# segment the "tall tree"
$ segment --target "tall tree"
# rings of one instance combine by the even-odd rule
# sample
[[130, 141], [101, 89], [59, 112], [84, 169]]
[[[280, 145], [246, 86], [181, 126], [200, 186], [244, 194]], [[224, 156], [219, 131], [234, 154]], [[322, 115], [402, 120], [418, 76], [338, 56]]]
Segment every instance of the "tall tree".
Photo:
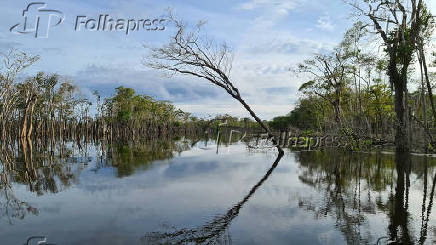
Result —
[[327, 54], [318, 54], [313, 58], [309, 59], [298, 65], [297, 72], [311, 75], [311, 80], [303, 84], [299, 89], [301, 91], [307, 93], [312, 93], [317, 95], [329, 103], [334, 110], [336, 123], [341, 127], [342, 125], [342, 108], [341, 106], [344, 89], [347, 81], [347, 72], [348, 66], [347, 61], [347, 57], [345, 57], [341, 48], [337, 48], [334, 52]]
[[7, 123], [9, 119], [10, 114], [16, 102], [17, 98], [18, 92], [14, 86], [16, 82], [16, 78], [18, 74], [38, 60], [40, 56], [33, 56], [21, 51], [15, 50], [11, 50], [6, 53], [0, 53], [3, 59], [0, 65], [0, 103], [1, 111], [0, 109], [1, 132], [2, 132], [1, 139], [3, 143], [6, 141], [7, 133]]
[[357, 0], [355, 1], [347, 0], [365, 20], [368, 20], [382, 40], [387, 55], [389, 59], [387, 72], [390, 83], [394, 86], [395, 92], [396, 130], [395, 143], [397, 152], [410, 152], [410, 139], [408, 101], [408, 87], [409, 76], [408, 74], [410, 66], [414, 59], [414, 55], [419, 39], [426, 27], [422, 20], [425, 9], [423, 0]]

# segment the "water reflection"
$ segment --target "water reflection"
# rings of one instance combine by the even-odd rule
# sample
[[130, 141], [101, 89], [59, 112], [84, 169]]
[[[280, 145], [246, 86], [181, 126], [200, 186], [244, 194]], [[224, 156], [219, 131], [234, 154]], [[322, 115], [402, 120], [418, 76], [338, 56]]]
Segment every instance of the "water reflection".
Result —
[[[299, 177], [302, 182], [315, 188], [321, 193], [322, 199], [315, 201], [303, 198], [299, 199], [299, 206], [304, 209], [315, 214], [315, 219], [321, 219], [326, 216], [330, 216], [336, 219], [335, 225], [343, 234], [348, 244], [370, 243], [383, 244], [387, 243], [394, 244], [424, 244], [427, 238], [428, 229], [433, 203], [436, 176], [429, 176], [429, 159], [425, 157], [414, 157], [412, 165], [412, 156], [408, 154], [395, 154], [395, 156], [376, 154], [371, 155], [363, 154], [343, 154], [335, 152], [320, 152], [314, 153], [302, 152], [297, 155], [303, 170]], [[410, 199], [411, 177], [414, 173], [414, 186], [422, 185], [422, 202], [421, 221], [419, 226], [410, 211]], [[370, 226], [370, 217], [381, 213], [386, 216], [388, 222], [386, 235], [374, 237], [374, 228]], [[429, 177], [433, 179], [430, 194], [427, 193]], [[421, 193], [414, 190], [414, 196]], [[430, 163], [434, 167], [434, 158]]]
[[374, 153], [353, 153], [336, 151], [288, 152], [277, 157], [276, 152], [250, 151], [247, 142], [230, 144], [240, 137], [236, 134], [234, 139], [223, 138], [222, 143], [200, 139], [155, 140], [131, 143], [119, 142], [100, 142], [75, 144], [60, 142], [44, 150], [44, 146], [24, 141], [12, 147], [2, 147], [0, 154], [0, 222], [5, 224], [0, 234], [6, 244], [22, 244], [28, 236], [46, 235], [51, 243], [64, 244], [251, 244], [428, 244], [436, 241], [436, 219], [433, 211], [436, 180], [436, 159], [430, 157]]
[[31, 214], [36, 215], [38, 214], [38, 210], [30, 205], [30, 204], [22, 201], [17, 198], [13, 190], [8, 177], [4, 172], [0, 174], [0, 219], [6, 218], [9, 224], [13, 224], [13, 219], [24, 219], [27, 214]]
[[428, 227], [430, 219], [431, 212], [433, 205], [434, 195], [436, 183], [436, 173], [433, 177], [432, 185], [431, 185], [429, 197], [427, 188], [428, 184], [428, 171], [429, 173], [428, 164], [428, 159], [424, 157], [424, 174], [423, 179], [424, 181], [423, 186], [424, 184], [423, 197], [422, 203], [421, 222], [421, 226], [419, 244], [423, 244], [426, 242], [428, 233]]
[[[410, 177], [411, 163], [410, 154], [404, 154], [398, 153], [395, 155], [396, 165], [397, 179], [397, 183], [394, 196], [391, 195], [389, 199], [392, 208], [390, 209], [388, 214], [390, 218], [388, 227], [389, 233], [388, 233], [390, 240], [402, 244], [411, 244], [414, 239], [409, 228], [409, 222], [410, 216], [408, 212], [409, 204]], [[424, 186], [425, 190], [428, 187]]]
[[283, 152], [280, 152], [270, 168], [267, 170], [265, 175], [251, 188], [249, 192], [241, 201], [236, 204], [223, 215], [218, 215], [211, 221], [202, 226], [191, 229], [182, 228], [170, 233], [160, 232], [153, 232], [146, 234], [142, 240], [143, 244], [189, 244], [193, 243], [198, 244], [231, 244], [231, 236], [227, 231], [232, 220], [238, 216], [241, 209], [250, 199], [255, 193], [271, 175], [278, 165], [284, 154]]
[[191, 141], [184, 139], [185, 140], [175, 141], [161, 140], [137, 142], [133, 143], [131, 142], [124, 144], [118, 144], [110, 145], [107, 151], [108, 153], [106, 160], [105, 166], [111, 166], [117, 168], [117, 177], [124, 177], [129, 176], [135, 172], [139, 168], [145, 170], [153, 165], [154, 162], [159, 161], [172, 159], [177, 154], [190, 149]]
[[172, 159], [176, 154], [190, 149], [190, 140], [169, 140], [139, 141], [134, 144], [126, 143], [108, 144], [102, 141], [99, 145], [76, 144], [61, 142], [51, 146], [51, 151], [43, 150], [40, 145], [37, 152], [33, 150], [35, 143], [23, 137], [17, 146], [2, 146], [0, 153], [0, 220], [6, 218], [9, 224], [13, 224], [15, 219], [23, 219], [28, 215], [39, 215], [39, 210], [27, 202], [21, 201], [14, 192], [14, 187], [24, 185], [30, 193], [36, 193], [38, 197], [48, 193], [55, 194], [67, 190], [70, 186], [79, 184], [79, 176], [91, 160], [90, 154], [97, 158], [95, 167], [91, 170], [96, 174], [100, 168], [116, 168], [117, 177], [121, 178], [131, 175], [138, 169], [147, 170], [155, 161]]

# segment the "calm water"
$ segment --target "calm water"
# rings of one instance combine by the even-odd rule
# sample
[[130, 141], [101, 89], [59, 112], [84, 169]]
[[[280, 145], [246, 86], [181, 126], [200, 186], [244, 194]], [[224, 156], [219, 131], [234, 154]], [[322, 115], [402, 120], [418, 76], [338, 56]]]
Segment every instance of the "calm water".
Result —
[[[106, 147], [66, 145], [60, 158], [59, 153], [49, 156], [25, 155], [21, 153], [11, 159], [2, 156], [0, 195], [0, 244], [23, 244], [31, 236], [47, 236], [47, 243], [58, 244], [234, 244], [348, 244], [386, 244], [390, 239], [401, 243], [431, 243], [436, 241], [436, 219], [432, 209], [436, 177], [436, 160], [417, 156], [396, 158], [391, 154], [342, 153], [334, 150], [322, 152], [297, 152], [287, 151], [277, 164], [275, 150], [250, 150], [243, 143], [220, 147], [217, 154], [216, 144], [187, 141], [146, 143], [133, 146], [115, 146], [103, 151]], [[35, 244], [40, 240], [36, 239], [28, 244]]]

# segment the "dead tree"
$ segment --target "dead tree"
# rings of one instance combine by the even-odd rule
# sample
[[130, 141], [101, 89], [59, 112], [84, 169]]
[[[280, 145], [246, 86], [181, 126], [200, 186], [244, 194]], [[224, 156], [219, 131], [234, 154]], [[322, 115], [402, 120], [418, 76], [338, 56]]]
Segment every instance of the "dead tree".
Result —
[[233, 58], [232, 51], [226, 43], [219, 45], [210, 39], [201, 34], [201, 28], [205, 22], [200, 22], [193, 28], [189, 28], [188, 25], [178, 20], [170, 13], [169, 19], [170, 23], [174, 24], [177, 30], [174, 36], [170, 38], [169, 42], [161, 47], [155, 48], [150, 48], [150, 54], [144, 59], [144, 64], [153, 69], [165, 71], [172, 75], [178, 74], [187, 75], [207, 80], [213, 84], [219, 86], [235, 99], [240, 102], [243, 106], [263, 129], [268, 134], [268, 138], [272, 140], [273, 144], [277, 146], [278, 150], [282, 151], [277, 141], [269, 128], [255, 113], [242, 97], [239, 90], [230, 79]]

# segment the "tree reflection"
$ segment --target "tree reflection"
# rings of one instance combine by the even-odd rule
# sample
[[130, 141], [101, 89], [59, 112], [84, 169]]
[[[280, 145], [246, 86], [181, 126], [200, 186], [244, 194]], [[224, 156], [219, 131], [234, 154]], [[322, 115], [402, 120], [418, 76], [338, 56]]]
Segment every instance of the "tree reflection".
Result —
[[425, 157], [425, 161], [424, 180], [424, 185], [423, 198], [422, 205], [421, 224], [421, 228], [420, 235], [419, 244], [424, 244], [427, 238], [428, 230], [428, 223], [430, 219], [430, 216], [433, 204], [435, 188], [436, 184], [436, 174], [433, 178], [428, 204], [427, 203], [427, 186], [428, 180], [427, 182], [428, 168], [428, 161], [427, 157]]
[[0, 219], [6, 216], [11, 224], [14, 219], [23, 219], [28, 214], [38, 215], [38, 209], [25, 202], [21, 201], [15, 194], [14, 189], [18, 186], [26, 186], [27, 190], [40, 196], [50, 193], [59, 193], [78, 183], [82, 172], [88, 165], [92, 158], [88, 156], [96, 149], [95, 167], [90, 170], [97, 173], [100, 168], [116, 168], [118, 177], [123, 177], [131, 175], [138, 169], [144, 170], [151, 166], [155, 161], [171, 159], [177, 154], [190, 149], [190, 141], [185, 139], [181, 140], [169, 140], [139, 141], [125, 145], [121, 143], [114, 145], [103, 141], [94, 145], [89, 142], [83, 142], [79, 144], [73, 143], [57, 142], [49, 147], [32, 142], [29, 138], [21, 138], [16, 145], [1, 145], [0, 156]]
[[[334, 217], [336, 221], [335, 227], [343, 234], [348, 244], [362, 243], [367, 244], [375, 243], [412, 244], [417, 243], [422, 244], [426, 241], [433, 200], [436, 181], [436, 174], [433, 178], [430, 194], [428, 194], [429, 165], [434, 167], [435, 159], [430, 161], [426, 158], [420, 157], [413, 157], [408, 154], [385, 155], [379, 154], [346, 154], [329, 151], [325, 152], [305, 152], [297, 153], [297, 157], [300, 164], [301, 173], [299, 177], [302, 182], [316, 189], [320, 194], [320, 200], [304, 197], [299, 198], [299, 206], [304, 209], [315, 214], [315, 219], [321, 219], [327, 217]], [[414, 178], [413, 184], [418, 187], [422, 184], [422, 207], [420, 228], [416, 226], [409, 210], [411, 179]], [[375, 234], [374, 226], [370, 228], [369, 217], [379, 216], [383, 212], [388, 220], [385, 235]]]
[[231, 244], [231, 239], [228, 230], [229, 226], [233, 219], [237, 217], [242, 207], [247, 203], [257, 190], [271, 175], [277, 166], [284, 154], [283, 152], [279, 152], [278, 156], [270, 168], [262, 178], [252, 187], [247, 195], [224, 214], [217, 216], [211, 221], [202, 226], [190, 229], [185, 228], [177, 230], [173, 232], [151, 232], [146, 234], [141, 240], [143, 244], [188, 244], [192, 243], [199, 244]]
[[412, 244], [412, 240], [409, 227], [409, 215], [408, 211], [409, 203], [410, 175], [411, 162], [410, 154], [396, 153], [395, 160], [396, 160], [397, 182], [394, 196], [390, 195], [391, 208], [388, 213], [389, 218], [390, 218], [389, 222], [388, 230], [390, 241], [394, 241], [401, 244]]
[[107, 161], [105, 166], [111, 166], [117, 169], [117, 177], [125, 177], [133, 174], [138, 168], [147, 169], [153, 165], [155, 161], [164, 160], [168, 160], [174, 158], [175, 154], [179, 154], [184, 151], [189, 150], [192, 143], [188, 140], [173, 141], [171, 140], [155, 140], [153, 141], [144, 141], [142, 142], [138, 141], [134, 143], [131, 142], [126, 144], [116, 144], [108, 146], [107, 150], [108, 154]]
[[40, 196], [46, 193], [56, 193], [69, 187], [79, 174], [81, 169], [78, 167], [74, 173], [72, 165], [78, 162], [69, 160], [68, 151], [58, 148], [56, 152], [62, 152], [62, 155], [56, 155], [52, 152], [46, 154], [39, 152], [38, 153], [33, 150], [34, 144], [30, 139], [25, 138], [21, 138], [18, 145], [3, 145], [0, 154], [0, 167], [1, 171], [0, 175], [1, 179], [0, 184], [0, 218], [7, 218], [12, 225], [14, 219], [24, 219], [27, 214], [38, 215], [39, 211], [29, 203], [21, 200], [16, 195], [14, 190], [18, 185], [26, 186], [28, 191], [33, 192]]
[[64, 149], [65, 145], [58, 145], [60, 146], [57, 151], [60, 155], [54, 155], [53, 152], [46, 154], [38, 152], [34, 152], [32, 142], [24, 138], [21, 141], [21, 148], [19, 148], [17, 157], [15, 157], [15, 168], [10, 171], [13, 177], [12, 182], [19, 184], [26, 184], [31, 192], [35, 192], [38, 195], [43, 195], [46, 193], [56, 193], [71, 186], [73, 182], [81, 172], [82, 168], [78, 167], [75, 172], [71, 165], [78, 163], [77, 159], [72, 158], [65, 154], [70, 151]]
[[0, 220], [6, 218], [9, 224], [13, 224], [13, 219], [24, 219], [27, 214], [38, 215], [38, 210], [30, 205], [29, 203], [21, 201], [15, 194], [11, 183], [9, 174], [15, 165], [11, 160], [10, 154], [7, 152], [6, 148], [2, 147], [2, 151], [0, 154], [1, 169], [0, 178]]

